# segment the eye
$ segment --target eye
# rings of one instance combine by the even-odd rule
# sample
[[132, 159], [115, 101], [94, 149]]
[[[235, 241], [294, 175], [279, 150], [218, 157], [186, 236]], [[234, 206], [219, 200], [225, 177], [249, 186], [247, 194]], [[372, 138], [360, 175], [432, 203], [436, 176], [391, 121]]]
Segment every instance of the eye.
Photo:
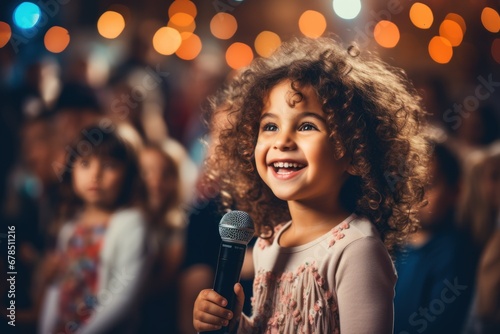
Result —
[[80, 165], [80, 166], [84, 167], [88, 167], [89, 165], [89, 161], [86, 159], [81, 159], [79, 163]]
[[318, 129], [314, 124], [310, 123], [304, 123], [300, 125], [299, 130], [300, 131], [305, 131], [318, 130]]
[[103, 162], [103, 167], [107, 169], [114, 169], [117, 165], [116, 161], [108, 160]]
[[262, 131], [277, 131], [278, 129], [278, 128], [275, 124], [271, 123], [267, 123], [262, 126]]

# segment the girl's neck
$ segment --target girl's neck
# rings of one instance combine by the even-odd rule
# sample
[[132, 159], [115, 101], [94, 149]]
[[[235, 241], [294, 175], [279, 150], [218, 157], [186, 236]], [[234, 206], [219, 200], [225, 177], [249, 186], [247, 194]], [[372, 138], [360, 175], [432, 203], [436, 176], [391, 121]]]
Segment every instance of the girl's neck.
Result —
[[103, 221], [107, 221], [113, 212], [113, 210], [109, 208], [105, 208], [100, 206], [94, 205], [85, 205], [81, 213], [80, 217], [83, 222], [87, 225], [102, 223]]
[[294, 201], [288, 202], [289, 209], [292, 220], [291, 226], [282, 234], [279, 242], [282, 247], [291, 247], [301, 245], [309, 242], [326, 233], [348, 217], [350, 213], [339, 205], [338, 202], [329, 200], [329, 203], [303, 203]]

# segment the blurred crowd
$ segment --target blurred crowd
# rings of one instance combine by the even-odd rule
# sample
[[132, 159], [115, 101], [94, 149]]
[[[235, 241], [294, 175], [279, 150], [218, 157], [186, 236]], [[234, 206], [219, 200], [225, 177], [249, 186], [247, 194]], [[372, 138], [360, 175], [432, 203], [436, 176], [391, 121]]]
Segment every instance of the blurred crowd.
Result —
[[[190, 63], [152, 62], [138, 43], [128, 58], [99, 79], [92, 60], [73, 57], [72, 62], [62, 65], [50, 60], [35, 61], [26, 67], [18, 84], [2, 86], [0, 113], [1, 158], [0, 183], [0, 246], [2, 250], [0, 277], [1, 333], [8, 333], [8, 286], [3, 284], [7, 278], [7, 226], [16, 226], [16, 328], [19, 333], [50, 333], [56, 327], [59, 333], [85, 332], [85, 326], [93, 321], [102, 323], [88, 333], [192, 333], [192, 305], [199, 291], [212, 286], [220, 240], [217, 227], [220, 217], [217, 189], [206, 189], [199, 180], [203, 173], [203, 160], [207, 151], [203, 142], [211, 142], [201, 118], [205, 98], [215, 91], [226, 78], [221, 64], [202, 57]], [[445, 84], [437, 79], [420, 79], [416, 82], [430, 114], [429, 138], [434, 148], [430, 183], [426, 194], [429, 204], [420, 214], [421, 227], [394, 256], [399, 278], [396, 288], [395, 313], [395, 333], [500, 333], [500, 111], [498, 100], [493, 97], [464, 112], [444, 115], [445, 109], [453, 105]], [[73, 231], [68, 239], [68, 226], [78, 227], [82, 220], [80, 215], [91, 201], [84, 197], [75, 202], [81, 169], [102, 163], [102, 173], [113, 179], [110, 209], [106, 217], [91, 216], [93, 230]], [[96, 281], [103, 282], [92, 269], [99, 260], [109, 261], [108, 291], [98, 290]], [[131, 215], [143, 222], [143, 230], [112, 231], [114, 221], [121, 220], [126, 224]], [[249, 255], [242, 275], [251, 296], [252, 263]], [[85, 257], [78, 250], [91, 250], [98, 246], [97, 254], [88, 255], [89, 263], [81, 263]], [[81, 292], [77, 295], [64, 295], [64, 289]], [[120, 194], [126, 188], [131, 198], [122, 199]], [[127, 170], [126, 175], [116, 176], [121, 167]], [[123, 207], [138, 209], [124, 215]], [[62, 247], [62, 240], [69, 240], [69, 248]], [[109, 314], [100, 319], [94, 313]], [[104, 305], [95, 304], [96, 296]], [[480, 88], [487, 94], [489, 87]], [[55, 316], [56, 326], [50, 323]]]

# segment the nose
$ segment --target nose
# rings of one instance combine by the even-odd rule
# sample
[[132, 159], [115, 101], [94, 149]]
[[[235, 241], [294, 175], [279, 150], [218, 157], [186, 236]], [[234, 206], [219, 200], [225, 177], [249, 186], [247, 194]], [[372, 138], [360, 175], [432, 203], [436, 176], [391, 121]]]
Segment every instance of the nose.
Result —
[[292, 136], [288, 131], [283, 130], [279, 132], [278, 132], [276, 136], [276, 139], [274, 143], [274, 149], [277, 149], [281, 151], [288, 151], [296, 149], [296, 144]]
[[93, 181], [97, 181], [101, 178], [103, 170], [102, 166], [100, 162], [96, 162], [98, 163], [91, 164], [91, 180]]

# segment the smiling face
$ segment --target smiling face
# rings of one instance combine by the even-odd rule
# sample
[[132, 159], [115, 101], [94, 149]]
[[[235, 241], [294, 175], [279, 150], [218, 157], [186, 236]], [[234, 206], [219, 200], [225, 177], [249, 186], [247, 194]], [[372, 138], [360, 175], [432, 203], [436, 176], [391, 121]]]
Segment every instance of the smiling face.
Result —
[[257, 169], [260, 176], [278, 198], [288, 201], [313, 202], [321, 202], [336, 203], [341, 188], [348, 175], [346, 171], [348, 164], [346, 157], [337, 160], [334, 155], [334, 143], [329, 138], [329, 131], [326, 121], [326, 117], [312, 87], [306, 86], [301, 89], [302, 101], [298, 98], [289, 81], [282, 81], [271, 90], [262, 112], [258, 138], [255, 150], [255, 157]]

